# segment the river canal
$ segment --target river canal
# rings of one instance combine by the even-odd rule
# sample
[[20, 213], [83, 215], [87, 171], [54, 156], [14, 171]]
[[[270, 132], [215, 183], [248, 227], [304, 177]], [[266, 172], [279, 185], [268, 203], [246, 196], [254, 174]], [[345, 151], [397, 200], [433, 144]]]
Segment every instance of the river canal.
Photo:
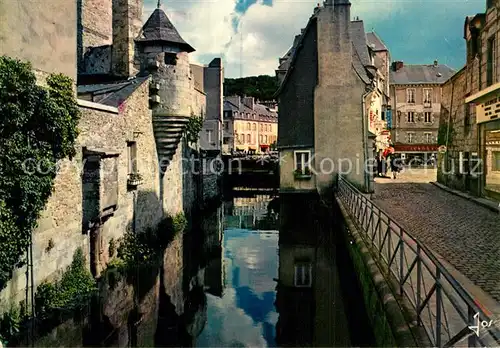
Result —
[[[223, 255], [223, 268], [224, 290], [220, 297], [207, 293], [207, 322], [204, 329], [196, 341], [196, 345], [202, 347], [212, 346], [255, 347], [275, 346], [275, 328], [278, 318], [274, 303], [276, 298], [276, 279], [278, 275], [278, 232], [274, 213], [268, 214], [267, 205], [270, 199], [266, 196], [260, 196], [256, 198], [235, 198], [233, 202], [225, 203], [224, 226], [224, 234], [222, 243]], [[258, 230], [265, 225], [266, 230]]]
[[283, 202], [276, 196], [246, 194], [231, 199], [206, 212], [189, 233], [176, 237], [165, 251], [163, 266], [150, 269], [137, 269], [122, 275], [111, 271], [99, 280], [97, 295], [79, 312], [61, 311], [55, 319], [37, 321], [36, 329], [26, 336], [36, 339], [21, 342], [20, 346], [88, 346], [139, 347], [163, 346], [230, 347], [316, 346], [360, 346], [371, 345], [373, 341], [361, 303], [361, 295], [355, 284], [355, 277], [344, 249], [335, 247], [334, 233], [313, 231], [303, 212], [284, 211], [295, 218], [289, 223], [306, 239], [296, 239], [283, 222]]

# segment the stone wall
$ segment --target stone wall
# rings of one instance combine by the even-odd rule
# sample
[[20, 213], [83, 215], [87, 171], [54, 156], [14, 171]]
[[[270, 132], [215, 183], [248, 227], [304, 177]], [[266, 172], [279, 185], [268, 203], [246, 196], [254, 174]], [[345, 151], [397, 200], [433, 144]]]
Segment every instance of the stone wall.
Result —
[[162, 52], [165, 48], [161, 46], [155, 46], [151, 47], [144, 47], [144, 53], [141, 54], [141, 60], [144, 64], [143, 68], [148, 71], [148, 66], [158, 64], [158, 68], [153, 71], [153, 82], [159, 84], [160, 104], [154, 108], [153, 115], [158, 116], [179, 116], [190, 117], [192, 111], [191, 104], [193, 96], [193, 88], [194, 84], [191, 78], [191, 69], [189, 61], [189, 56], [187, 52], [169, 53]]
[[[324, 192], [331, 186], [335, 179], [335, 175], [340, 172], [347, 173], [347, 177], [352, 181], [364, 187], [368, 185], [364, 169], [367, 134], [363, 131], [367, 124], [363, 117], [362, 100], [366, 85], [357, 74], [353, 67], [352, 43], [350, 33], [350, 15], [349, 6], [336, 5], [326, 7], [319, 12], [318, 17], [317, 41], [318, 53], [318, 84], [315, 89], [314, 108], [314, 126], [315, 168], [320, 172], [316, 176], [316, 184], [320, 192]], [[352, 167], [349, 171], [349, 162]]]
[[[59, 172], [55, 179], [54, 190], [39, 220], [38, 227], [33, 234], [34, 278], [35, 287], [46, 279], [57, 277], [70, 264], [77, 249], [81, 247], [88, 259], [90, 250], [87, 226], [82, 226], [83, 218], [83, 190], [81, 173], [84, 167], [83, 148], [93, 151], [106, 151], [118, 154], [117, 162], [118, 178], [117, 183], [118, 203], [116, 212], [100, 227], [101, 244], [101, 262], [103, 267], [108, 259], [109, 240], [121, 237], [127, 229], [134, 229], [139, 232], [150, 226], [155, 226], [163, 215], [159, 191], [157, 156], [148, 101], [149, 86], [146, 80], [121, 107], [121, 112], [115, 109], [88, 102], [81, 108], [82, 114], [79, 125], [80, 133], [76, 145], [77, 155], [71, 160], [67, 159], [59, 162]], [[128, 168], [127, 142], [135, 141], [137, 145], [138, 170], [144, 176], [143, 184], [136, 190], [129, 190], [127, 186]], [[25, 268], [15, 270], [14, 278], [1, 293], [0, 298], [17, 303], [24, 298], [26, 285]], [[48, 248], [50, 242], [53, 248]]]
[[442, 107], [440, 117], [440, 123], [444, 128], [449, 122], [451, 125], [450, 129], [454, 131], [450, 141], [447, 145], [447, 153], [440, 155], [440, 164], [438, 167], [438, 181], [450, 187], [464, 191], [469, 191], [475, 194], [479, 194], [479, 179], [459, 172], [459, 163], [460, 153], [464, 154], [464, 159], [468, 156], [472, 157], [474, 153], [478, 154], [478, 138], [475, 112], [475, 108], [465, 103], [465, 98], [467, 94], [467, 90], [471, 88], [470, 83], [470, 78], [472, 74], [472, 69], [463, 68], [444, 84], [442, 90]]
[[117, 76], [126, 77], [135, 76], [138, 71], [136, 64], [135, 38], [137, 38], [142, 27], [142, 16], [143, 0], [113, 0], [112, 14], [113, 38], [112, 63], [112, 72]]
[[74, 79], [76, 75], [77, 57], [77, 6], [76, 1], [59, 0], [47, 1], [19, 1], [1, 0], [0, 5], [0, 54], [31, 62], [34, 68], [51, 73], [62, 73]]

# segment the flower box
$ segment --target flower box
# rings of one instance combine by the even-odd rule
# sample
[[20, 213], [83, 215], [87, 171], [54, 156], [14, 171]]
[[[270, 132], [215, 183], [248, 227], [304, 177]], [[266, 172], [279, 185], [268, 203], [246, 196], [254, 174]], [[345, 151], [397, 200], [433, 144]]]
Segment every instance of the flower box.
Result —
[[312, 174], [308, 167], [303, 171], [299, 170], [295, 170], [294, 172], [294, 176], [295, 180], [308, 180], [312, 178]]
[[136, 187], [142, 184], [143, 182], [143, 178], [140, 174], [136, 173], [132, 173], [134, 174], [129, 174], [127, 181], [127, 185], [130, 187]]

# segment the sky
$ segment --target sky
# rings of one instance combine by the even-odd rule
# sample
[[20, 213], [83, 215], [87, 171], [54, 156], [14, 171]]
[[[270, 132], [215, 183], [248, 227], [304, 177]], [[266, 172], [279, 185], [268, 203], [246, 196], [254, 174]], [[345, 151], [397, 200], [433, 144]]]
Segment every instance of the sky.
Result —
[[[258, 75], [275, 75], [279, 57], [283, 56], [291, 46], [294, 38], [306, 24], [316, 4], [323, 0], [162, 0], [162, 7], [183, 38], [197, 50], [190, 55], [193, 63], [208, 64], [214, 57], [222, 57], [225, 69], [225, 77], [233, 78]], [[465, 64], [465, 45], [463, 37], [463, 24], [466, 16], [484, 12], [487, 0], [351, 0], [351, 18], [358, 17], [364, 21], [366, 31], [375, 31], [388, 47], [393, 60], [400, 60], [409, 64], [432, 64], [434, 60], [458, 70]], [[144, 21], [156, 7], [157, 0], [145, 0]]]

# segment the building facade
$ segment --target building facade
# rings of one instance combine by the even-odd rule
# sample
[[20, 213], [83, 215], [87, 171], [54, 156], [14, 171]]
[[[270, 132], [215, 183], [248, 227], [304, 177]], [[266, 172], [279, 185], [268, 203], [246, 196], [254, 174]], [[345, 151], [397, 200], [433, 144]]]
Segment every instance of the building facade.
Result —
[[438, 143], [439, 118], [441, 107], [441, 91], [443, 83], [456, 72], [448, 66], [440, 64], [435, 60], [433, 64], [425, 65], [406, 65], [401, 61], [396, 61], [392, 63], [390, 82], [392, 109], [393, 118], [391, 128], [391, 140], [394, 144], [395, 151], [400, 154], [404, 162], [408, 164], [420, 164], [428, 159], [437, 157]]
[[377, 70], [373, 71], [374, 77], [374, 88], [371, 94], [367, 96], [367, 110], [365, 111], [368, 118], [368, 126], [369, 132], [375, 135], [374, 153], [379, 154], [390, 145], [390, 130], [391, 112], [389, 82], [389, 77], [390, 53], [387, 47], [375, 32], [367, 32], [366, 38], [370, 54], [371, 63]]
[[500, 30], [497, 14], [500, 9], [499, 1], [486, 1], [485, 12], [465, 17], [463, 36], [466, 42], [466, 65], [458, 74], [447, 82], [447, 93], [449, 101], [444, 104], [445, 109], [441, 114], [441, 122], [443, 126], [451, 136], [443, 145], [447, 146], [446, 151], [441, 157], [443, 164], [439, 169], [438, 180], [448, 186], [496, 201], [500, 201], [500, 122], [498, 118], [498, 102], [500, 94], [500, 68], [498, 56], [499, 52], [498, 38]]
[[[71, 263], [74, 254], [81, 248], [94, 276], [99, 277], [113, 256], [108, 246], [117, 241], [128, 231], [139, 233], [156, 226], [163, 218], [183, 213], [188, 219], [198, 213], [205, 201], [218, 195], [218, 187], [207, 182], [202, 174], [191, 167], [191, 159], [200, 157], [200, 142], [189, 143], [185, 136], [185, 129], [192, 116], [206, 117], [207, 100], [218, 93], [206, 93], [201, 82], [205, 79], [195, 75], [188, 56], [194, 49], [182, 39], [162, 8], [158, 7], [143, 25], [142, 20], [142, 0], [109, 1], [59, 2], [42, 7], [32, 21], [41, 35], [31, 36], [18, 25], [11, 36], [0, 35], [1, 41], [0, 53], [32, 62], [41, 83], [50, 72], [62, 72], [77, 80], [76, 91], [81, 112], [80, 133], [75, 145], [77, 156], [63, 161], [55, 179], [54, 190], [33, 233], [33, 284], [25, 277], [29, 271], [25, 267], [14, 270], [12, 280], [0, 293], [0, 301], [15, 305], [26, 299], [27, 289], [35, 290], [40, 283], [57, 278]], [[165, 254], [164, 286], [179, 314], [183, 312], [182, 246], [184, 238], [180, 235], [174, 238]], [[24, 15], [19, 6], [2, 2], [3, 30], [10, 27]], [[213, 110], [223, 107], [214, 100]], [[9, 40], [12, 36], [20, 38], [15, 44]], [[54, 40], [52, 33], [56, 33], [61, 39]], [[34, 52], [30, 47], [43, 47]], [[207, 194], [207, 188], [216, 192]]]
[[377, 90], [376, 84], [379, 71], [374, 65], [374, 56], [370, 50], [362, 20], [350, 21], [350, 2], [346, 0], [325, 1], [323, 6], [316, 7], [307, 25], [288, 53], [281, 59], [276, 74], [282, 82], [278, 91], [280, 119], [278, 134], [278, 148], [282, 159], [280, 170], [280, 192], [299, 192], [318, 191], [323, 194], [334, 184], [337, 174], [341, 173], [364, 190], [369, 192], [373, 190], [373, 174], [370, 169], [370, 163], [373, 159], [374, 134], [370, 134], [367, 110], [372, 107], [370, 98]]
[[263, 153], [268, 152], [277, 141], [278, 119], [277, 112], [269, 107], [256, 103], [253, 97], [228, 96], [224, 98], [224, 136], [223, 145], [224, 153], [228, 154], [232, 152], [246, 152]]

